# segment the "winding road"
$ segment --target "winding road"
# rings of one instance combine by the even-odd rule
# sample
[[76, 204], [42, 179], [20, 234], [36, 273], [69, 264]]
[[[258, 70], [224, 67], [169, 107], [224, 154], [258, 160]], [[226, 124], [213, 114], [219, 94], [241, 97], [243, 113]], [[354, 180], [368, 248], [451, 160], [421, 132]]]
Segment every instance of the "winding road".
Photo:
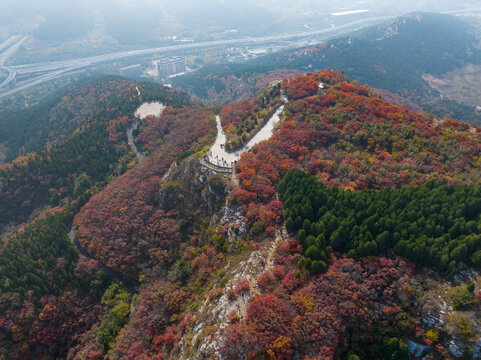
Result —
[[[161, 115], [165, 107], [162, 103], [158, 102], [151, 102], [143, 104], [138, 108], [134, 114], [137, 119], [143, 120], [149, 116], [153, 116], [157, 117]], [[133, 132], [138, 128], [139, 124], [139, 120], [136, 120], [133, 124], [128, 130], [127, 135], [128, 140], [128, 144], [132, 149], [136, 155], [139, 162], [143, 160], [144, 156], [139, 150], [136, 145], [134, 141]], [[138, 87], [136, 87], [139, 96], [141, 95], [140, 91]]]
[[[4, 83], [0, 86], [0, 97], [6, 96], [53, 79], [70, 74], [78, 69], [135, 57], [188, 50], [215, 47], [249, 45], [261, 45], [288, 40], [293, 40], [312, 37], [329, 34], [341, 30], [354, 29], [394, 18], [394, 16], [379, 16], [377, 17], [370, 17], [327, 28], [296, 33], [258, 37], [200, 42], [145, 49], [133, 50], [75, 59], [64, 61], [58, 61], [9, 66], [6, 70], [20, 75], [25, 74], [33, 74], [48, 73], [16, 85], [11, 89], [1, 88], [12, 82]], [[23, 44], [27, 37], [22, 38], [18, 35], [13, 37], [0, 44], [0, 49], [7, 48], [0, 55], [0, 64], [3, 64], [6, 58]], [[467, 14], [480, 12], [481, 8], [473, 8], [468, 9], [442, 12], [445, 14]], [[52, 71], [55, 75], [51, 76]]]
[[138, 128], [139, 122], [137, 119], [134, 124], [129, 128], [127, 134], [128, 140], [128, 144], [132, 149], [136, 155], [139, 163], [143, 160], [144, 156], [138, 149], [135, 143], [134, 144], [133, 132]]
[[216, 116], [217, 128], [217, 135], [216, 140], [209, 153], [207, 159], [208, 162], [215, 166], [230, 169], [232, 168], [235, 162], [239, 160], [242, 153], [249, 151], [256, 145], [261, 142], [267, 140], [272, 136], [274, 128], [280, 121], [280, 116], [286, 105], [280, 105], [273, 115], [255, 136], [245, 145], [234, 151], [225, 151], [226, 135], [222, 128], [221, 120], [219, 116]]
[[[249, 151], [257, 144], [268, 139], [272, 136], [275, 126], [279, 123], [281, 114], [285, 106], [285, 104], [278, 107], [274, 114], [255, 136], [245, 145], [237, 150], [232, 152], [227, 152], [224, 148], [226, 136], [223, 130], [219, 116], [216, 117], [217, 127], [217, 135], [216, 140], [210, 151], [211, 156], [209, 161], [219, 157], [233, 162], [237, 160], [243, 152]], [[104, 262], [93, 256], [84, 248], [80, 244], [76, 236], [75, 231], [71, 225], [68, 233], [69, 239], [75, 247], [83, 256], [97, 261], [102, 269], [108, 273], [114, 280], [121, 281], [130, 293], [134, 294], [138, 292], [139, 283], [135, 280], [124, 277], [122, 273], [111, 268]], [[161, 102], [148, 102], [141, 105], [134, 114], [136, 118], [142, 120], [150, 116], [160, 117], [165, 107]], [[127, 133], [128, 143], [135, 153], [140, 163], [144, 157], [140, 152], [134, 142], [133, 133], [137, 128], [140, 120], [136, 120], [134, 124], [129, 128]], [[212, 170], [217, 171], [223, 171], [216, 168], [215, 163]], [[287, 99], [284, 94], [283, 98], [286, 103]]]

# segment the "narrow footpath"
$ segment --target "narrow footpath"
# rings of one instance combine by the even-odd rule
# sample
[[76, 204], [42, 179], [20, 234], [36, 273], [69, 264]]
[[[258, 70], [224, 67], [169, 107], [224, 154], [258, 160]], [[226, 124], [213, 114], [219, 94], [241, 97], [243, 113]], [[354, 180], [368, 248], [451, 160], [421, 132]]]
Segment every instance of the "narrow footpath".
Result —
[[82, 248], [77, 238], [76, 238], [74, 229], [71, 226], [68, 233], [69, 238], [71, 242], [80, 253], [84, 256], [90, 259], [97, 261], [102, 269], [103, 270], [110, 275], [113, 280], [117, 281], [122, 282], [125, 288], [132, 294], [138, 293], [138, 287], [140, 284], [136, 281], [132, 279], [127, 278], [119, 271], [114, 270], [110, 268], [107, 264], [91, 255], [86, 249]]
[[128, 144], [132, 149], [136, 155], [139, 163], [143, 160], [144, 156], [138, 149], [135, 143], [134, 144], [133, 133], [138, 127], [139, 125], [139, 120], [136, 120], [134, 124], [128, 129], [127, 136], [128, 140]]
[[[132, 294], [138, 293], [139, 282], [133, 279], [127, 278], [122, 273], [111, 268], [103, 261], [93, 256], [84, 248], [80, 244], [71, 225], [68, 232], [68, 235], [71, 242], [82, 255], [90, 259], [97, 261], [102, 269], [110, 275], [114, 280], [122, 282], [127, 290]], [[134, 114], [136, 118], [142, 120], [150, 116], [158, 117], [162, 114], [164, 107], [163, 103], [157, 102], [145, 103], [140, 106]], [[134, 142], [133, 133], [139, 126], [139, 120], [136, 120], [134, 124], [128, 129], [127, 134], [128, 145], [130, 146], [137, 156], [139, 163], [143, 160], [144, 156], [138, 149]], [[137, 87], [137, 92], [141, 93]]]

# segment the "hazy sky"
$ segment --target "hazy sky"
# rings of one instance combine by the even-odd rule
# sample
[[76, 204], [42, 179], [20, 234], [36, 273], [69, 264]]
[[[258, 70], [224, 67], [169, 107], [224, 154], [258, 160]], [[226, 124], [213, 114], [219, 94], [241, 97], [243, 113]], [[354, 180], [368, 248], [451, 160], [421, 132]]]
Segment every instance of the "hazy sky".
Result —
[[0, 5], [0, 13], [4, 18], [8, 14], [12, 18], [46, 13], [60, 9], [80, 8], [108, 10], [114, 12], [127, 10], [140, 11], [151, 11], [155, 14], [161, 13], [166, 10], [178, 11], [189, 11], [189, 8], [203, 8], [213, 11], [220, 7], [234, 10], [252, 10], [260, 7], [276, 13], [286, 13], [294, 10], [298, 13], [323, 10], [331, 10], [335, 8], [367, 8], [373, 11], [377, 9], [384, 11], [389, 9], [434, 10], [432, 11], [455, 9], [470, 7], [481, 7], [478, 0], [455, 1], [451, 0], [397, 0], [393, 1], [377, 0], [362, 0], [358, 1], [348, 0], [258, 0], [137, 0], [16, 0], [1, 0]]
[[134, 42], [141, 36], [142, 38], [179, 35], [184, 36], [221, 36], [222, 32], [233, 30], [244, 35], [253, 35], [299, 31], [305, 28], [317, 29], [370, 17], [402, 15], [414, 11], [451, 11], [481, 6], [478, 0], [455, 1], [451, 0], [398, 0], [394, 1], [374, 0], [229, 0], [0, 0], [0, 39], [12, 34], [33, 32], [40, 38], [49, 39], [57, 35], [66, 37], [73, 36], [83, 36], [100, 24], [104, 25], [105, 33], [122, 42]]

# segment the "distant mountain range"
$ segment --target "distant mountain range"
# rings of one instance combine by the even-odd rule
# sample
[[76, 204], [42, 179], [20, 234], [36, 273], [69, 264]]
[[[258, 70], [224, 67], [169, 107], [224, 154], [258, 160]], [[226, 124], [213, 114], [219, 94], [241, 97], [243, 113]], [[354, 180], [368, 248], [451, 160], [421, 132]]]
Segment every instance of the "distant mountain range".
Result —
[[[175, 80], [173, 84], [201, 98], [212, 100], [212, 94], [218, 93], [223, 102], [229, 102], [228, 96], [222, 91], [234, 75], [240, 84], [244, 84], [246, 77], [254, 71], [257, 75], [277, 69], [290, 69], [305, 72], [314, 72], [327, 67], [339, 69], [347, 76], [363, 84], [369, 84], [372, 88], [383, 89], [378, 92], [391, 101], [414, 110], [431, 112], [440, 117], [448, 116], [458, 120], [477, 124], [481, 119], [476, 107], [481, 104], [481, 52], [475, 26], [467, 22], [465, 18], [448, 15], [429, 13], [411, 13], [382, 24], [360, 30], [348, 36], [311, 46], [270, 54], [250, 61], [251, 67], [231, 65], [215, 72], [215, 86], [210, 78], [212, 74], [205, 71]], [[230, 101], [237, 101], [242, 97], [237, 94]], [[245, 84], [244, 89], [249, 87]]]
[[[110, 76], [76, 83], [21, 111], [0, 111], [0, 212], [0, 360], [61, 359], [157, 359], [275, 359], [404, 360], [423, 357], [436, 360], [477, 359], [481, 357], [481, 128], [420, 113], [424, 111], [454, 116], [475, 116], [476, 88], [480, 56], [473, 28], [454, 17], [428, 14], [412, 14], [350, 36], [308, 48], [271, 55], [250, 64], [208, 67], [173, 82], [199, 97], [225, 103], [265, 88], [249, 99], [224, 106], [204, 106], [185, 93], [159, 85]], [[217, 145], [240, 145], [267, 129], [271, 135], [241, 155], [231, 172], [208, 162]], [[162, 113], [137, 120], [134, 115], [140, 105], [153, 101], [166, 105]], [[358, 80], [353, 82], [338, 70], [313, 71], [322, 66], [338, 67]], [[263, 126], [277, 115], [274, 131]]]
[[363, 83], [368, 83], [373, 87], [385, 89], [411, 99], [422, 102], [428, 97], [436, 97], [436, 93], [422, 77], [423, 74], [441, 75], [471, 63], [481, 63], [481, 52], [478, 46], [479, 42], [475, 35], [475, 29], [460, 18], [448, 15], [425, 13], [413, 13], [393, 20], [379, 26], [374, 26], [345, 37], [314, 46], [267, 56], [253, 61], [257, 64], [303, 69], [307, 71], [313, 71], [327, 67], [339, 68], [349, 77]]

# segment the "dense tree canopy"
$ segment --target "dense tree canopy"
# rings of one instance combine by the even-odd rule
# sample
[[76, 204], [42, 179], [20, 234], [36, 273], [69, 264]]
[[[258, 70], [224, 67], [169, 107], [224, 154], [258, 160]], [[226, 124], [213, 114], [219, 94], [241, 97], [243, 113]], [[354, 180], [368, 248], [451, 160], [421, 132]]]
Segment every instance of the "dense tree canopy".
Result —
[[[481, 267], [481, 191], [478, 185], [481, 149], [479, 131], [464, 124], [412, 112], [383, 101], [367, 88], [350, 82], [339, 72], [331, 69], [284, 80], [278, 85], [270, 86], [255, 99], [222, 109], [231, 132], [250, 130], [281, 103], [281, 90], [290, 98], [274, 136], [242, 155], [235, 174], [216, 174], [199, 161], [215, 138], [215, 118], [213, 109], [184, 105], [185, 95], [137, 83], [145, 101], [151, 94], [168, 104], [161, 116], [142, 119], [133, 139], [145, 157], [138, 163], [126, 144], [125, 130], [133, 123], [128, 97], [119, 99], [116, 107], [104, 107], [87, 117], [74, 135], [45, 150], [18, 159], [0, 169], [0, 221], [31, 217], [36, 219], [1, 241], [0, 262], [0, 359], [163, 359], [210, 355], [208, 346], [229, 359], [247, 358], [308, 359], [406, 359], [408, 338], [431, 345], [449, 331], [472, 344], [475, 321], [452, 313], [448, 331], [441, 334], [424, 326], [418, 310], [426, 306], [419, 300], [431, 283], [421, 281], [438, 269], [435, 276], [450, 275], [465, 266]], [[481, 295], [478, 282], [444, 290], [448, 304], [442, 309], [478, 314]], [[447, 350], [436, 346], [437, 355]]]
[[443, 185], [432, 181], [419, 186], [409, 186], [398, 189], [386, 188], [379, 191], [371, 190], [352, 191], [334, 187], [328, 188], [321, 184], [315, 177], [300, 171], [294, 171], [284, 177], [277, 187], [282, 196], [287, 230], [293, 232], [297, 232], [297, 237], [303, 247], [306, 258], [300, 261], [300, 266], [307, 268], [313, 273], [325, 272], [326, 268], [326, 261], [332, 249], [347, 253], [349, 257], [357, 258], [374, 255], [391, 248], [398, 254], [421, 264], [430, 266], [451, 273], [456, 272], [459, 262], [479, 267], [479, 257], [481, 253], [481, 188], [462, 185]]
[[[67, 139], [99, 110], [109, 110], [118, 117], [126, 115], [131, 117], [138, 106], [144, 101], [161, 101], [166, 105], [177, 107], [191, 104], [188, 96], [179, 92], [150, 83], [135, 82], [115, 76], [108, 76], [80, 82], [73, 85], [68, 89], [62, 89], [48, 99], [24, 109], [0, 112], [0, 143], [4, 144], [7, 149], [0, 152], [0, 163], [9, 162], [21, 155], [44, 149]], [[137, 87], [142, 95], [138, 95]]]
[[225, 106], [220, 113], [223, 129], [226, 133], [227, 138], [226, 145], [226, 149], [231, 150], [235, 149], [245, 144], [269, 119], [277, 108], [281, 103], [281, 97], [280, 84], [275, 86], [266, 88], [260, 95], [252, 99], [237, 103]]
[[[126, 142], [126, 132], [128, 127], [134, 120], [134, 111], [143, 98], [149, 100], [154, 99], [176, 107], [189, 104], [187, 95], [152, 84], [137, 84], [118, 78], [107, 78], [86, 85], [62, 98], [56, 106], [50, 107], [51, 103], [41, 104], [42, 109], [32, 112], [41, 118], [37, 121], [30, 122], [30, 110], [20, 113], [26, 116], [21, 120], [8, 122], [8, 117], [0, 121], [0, 128], [4, 126], [9, 129], [6, 133], [0, 133], [11, 141], [15, 141], [17, 135], [29, 143], [39, 141], [38, 149], [0, 167], [0, 230], [10, 222], [17, 224], [27, 220], [34, 209], [57, 205], [66, 199], [73, 199], [96, 183], [104, 181], [111, 175], [118, 175], [124, 172], [131, 159], [129, 153], [130, 149]], [[139, 98], [136, 86], [142, 91], [143, 95]], [[38, 126], [33, 135], [29, 135], [29, 131]], [[47, 143], [53, 145], [47, 149], [43, 148]], [[85, 108], [76, 113], [78, 107]], [[75, 112], [75, 118], [69, 118]], [[21, 126], [28, 126], [28, 131]]]

